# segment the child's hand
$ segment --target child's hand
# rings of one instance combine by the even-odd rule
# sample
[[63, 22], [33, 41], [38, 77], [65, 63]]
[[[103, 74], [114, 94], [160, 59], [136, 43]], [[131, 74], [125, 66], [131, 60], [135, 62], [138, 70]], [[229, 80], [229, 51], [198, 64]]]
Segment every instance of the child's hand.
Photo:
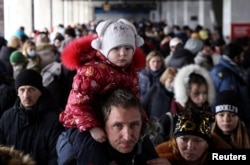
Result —
[[101, 143], [106, 141], [106, 135], [103, 129], [99, 127], [94, 127], [89, 130], [91, 135], [94, 140]]

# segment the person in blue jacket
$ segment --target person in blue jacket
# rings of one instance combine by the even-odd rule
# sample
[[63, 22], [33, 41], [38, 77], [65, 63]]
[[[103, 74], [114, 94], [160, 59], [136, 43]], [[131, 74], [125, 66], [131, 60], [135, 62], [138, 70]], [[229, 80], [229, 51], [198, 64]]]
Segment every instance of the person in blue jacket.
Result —
[[248, 86], [249, 86], [248, 82], [244, 79], [244, 75], [245, 75], [244, 71], [242, 68], [242, 63], [244, 59], [243, 49], [241, 45], [236, 42], [231, 42], [225, 46], [223, 54], [219, 62], [219, 64], [215, 65], [210, 72], [215, 86], [216, 92], [217, 94], [222, 91], [227, 90], [231, 90], [235, 91], [239, 94], [241, 102], [241, 104], [243, 107], [243, 114], [242, 112], [243, 120], [247, 126], [249, 133], [250, 131], [250, 113], [248, 112], [250, 107], [249, 91]]

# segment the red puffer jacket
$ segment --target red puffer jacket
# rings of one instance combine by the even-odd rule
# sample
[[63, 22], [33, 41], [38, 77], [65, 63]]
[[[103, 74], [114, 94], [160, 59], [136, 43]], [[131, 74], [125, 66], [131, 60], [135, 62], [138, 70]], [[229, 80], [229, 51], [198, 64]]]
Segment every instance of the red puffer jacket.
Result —
[[60, 115], [59, 119], [62, 124], [67, 128], [77, 127], [79, 131], [84, 131], [92, 127], [100, 126], [100, 122], [97, 118], [97, 112], [99, 108], [95, 108], [100, 100], [102, 95], [109, 90], [111, 90], [119, 88], [123, 88], [131, 90], [139, 97], [138, 76], [138, 71], [145, 66], [145, 58], [144, 54], [142, 50], [138, 48], [135, 52], [134, 59], [131, 65], [125, 69], [118, 67], [113, 64], [104, 56], [102, 54], [91, 47], [91, 41], [97, 36], [86, 36], [79, 39], [76, 39], [66, 46], [61, 56], [62, 64], [67, 68], [72, 70], [76, 69], [77, 72], [74, 78], [71, 91], [69, 95], [67, 104], [64, 111]]

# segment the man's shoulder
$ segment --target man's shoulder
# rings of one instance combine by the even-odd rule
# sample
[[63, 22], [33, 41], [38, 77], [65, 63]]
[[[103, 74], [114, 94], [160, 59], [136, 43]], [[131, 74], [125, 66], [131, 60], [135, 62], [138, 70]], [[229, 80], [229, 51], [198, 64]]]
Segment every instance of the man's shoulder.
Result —
[[15, 115], [17, 112], [16, 107], [14, 104], [13, 106], [5, 110], [2, 114], [0, 118], [0, 120], [4, 120], [4, 122], [8, 121], [12, 123], [13, 123], [14, 117], [17, 115]]
[[224, 79], [232, 75], [232, 73], [228, 68], [222, 67], [222, 69], [221, 67], [219, 71], [218, 69], [217, 75], [220, 79]]
[[231, 75], [232, 75], [232, 71], [230, 69], [219, 63], [219, 64], [216, 65], [212, 68], [211, 73], [212, 76], [216, 76], [215, 75], [220, 78], [223, 79]]

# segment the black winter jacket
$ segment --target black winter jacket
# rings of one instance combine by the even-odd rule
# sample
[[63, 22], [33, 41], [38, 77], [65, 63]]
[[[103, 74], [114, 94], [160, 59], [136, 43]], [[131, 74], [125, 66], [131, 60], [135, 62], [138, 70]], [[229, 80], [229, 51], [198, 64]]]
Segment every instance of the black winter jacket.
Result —
[[31, 110], [25, 111], [19, 106], [20, 102], [19, 97], [14, 106], [6, 111], [4, 113], [0, 120], [0, 144], [10, 146], [14, 146], [15, 148], [31, 155], [38, 165], [56, 165], [57, 163], [56, 144], [58, 136], [62, 132], [63, 128], [59, 123], [58, 118], [59, 110], [54, 101], [50, 97], [48, 92], [44, 91], [42, 96], [38, 99], [37, 103]]

